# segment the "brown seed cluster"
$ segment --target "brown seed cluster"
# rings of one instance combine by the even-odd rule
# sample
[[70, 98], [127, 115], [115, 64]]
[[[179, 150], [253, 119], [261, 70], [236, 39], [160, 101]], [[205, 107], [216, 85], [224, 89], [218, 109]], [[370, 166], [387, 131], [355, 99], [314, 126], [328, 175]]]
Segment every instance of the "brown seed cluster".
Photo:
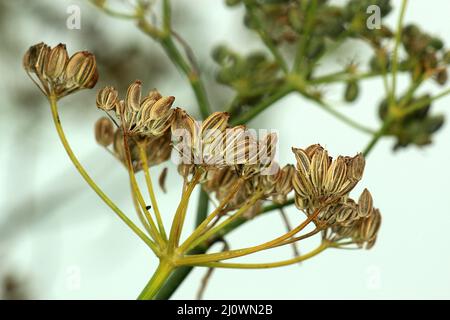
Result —
[[263, 139], [259, 140], [243, 125], [232, 127], [228, 125], [229, 114], [225, 112], [216, 112], [211, 115], [201, 123], [198, 122], [193, 118], [184, 110], [177, 108], [175, 112], [174, 122], [172, 126], [172, 132], [175, 148], [178, 152], [180, 156], [180, 162], [183, 164], [197, 164], [206, 167], [214, 167], [241, 166], [243, 175], [247, 176], [251, 175], [251, 171], [260, 170], [262, 162], [269, 166], [275, 155], [276, 135], [272, 134], [266, 135]]
[[334, 161], [320, 145], [312, 145], [304, 150], [292, 148], [297, 160], [297, 173], [294, 177], [293, 183], [297, 195], [296, 200], [297, 207], [302, 210], [314, 210], [318, 208], [326, 201], [334, 201], [348, 194], [354, 188], [361, 178], [364, 170], [365, 162], [364, 158], [360, 153], [354, 157], [346, 157], [340, 156]]
[[[282, 167], [275, 161], [278, 138], [276, 134], [270, 133], [260, 139], [243, 125], [233, 126], [229, 123], [230, 114], [226, 112], [214, 112], [202, 122], [197, 121], [182, 108], [172, 108], [175, 98], [171, 96], [163, 96], [155, 89], [143, 94], [142, 83], [138, 79], [129, 86], [125, 97], [121, 99], [117, 90], [109, 85], [97, 93], [96, 106], [107, 114], [95, 123], [94, 132], [96, 141], [112, 153], [129, 171], [134, 195], [147, 214], [149, 209], [139, 192], [133, 172], [144, 169], [151, 199], [158, 220], [159, 215], [149, 174], [144, 166], [157, 165], [170, 159], [173, 148], [178, 156], [178, 171], [184, 179], [182, 199], [175, 215], [168, 243], [177, 249], [182, 225], [191, 192], [197, 184], [201, 184], [204, 190], [221, 202], [213, 212], [186, 241], [186, 253], [192, 244], [191, 237], [200, 243], [209, 236], [208, 229], [213, 233], [219, 229], [210, 229], [224, 215], [237, 210], [227, 223], [239, 217], [251, 218], [261, 212], [262, 204], [267, 201], [282, 205], [292, 201], [287, 198], [293, 192], [296, 207], [306, 215], [307, 219], [284, 236], [268, 242], [267, 248], [291, 243], [321, 232], [323, 245], [329, 242], [335, 246], [356, 245], [361, 248], [370, 249], [375, 244], [381, 224], [381, 212], [374, 207], [372, 195], [366, 188], [355, 202], [349, 195], [362, 178], [365, 165], [364, 155], [358, 154], [354, 157], [340, 156], [334, 160], [322, 146], [315, 144], [304, 149], [292, 148], [297, 165], [288, 164]], [[23, 65], [27, 73], [39, 88], [50, 100], [56, 125], [60, 125], [58, 121], [55, 101], [78, 90], [94, 87], [98, 79], [95, 56], [85, 51], [76, 52], [70, 58], [64, 44], [51, 48], [42, 42], [29, 48], [23, 59]], [[164, 228], [159, 220], [157, 229], [150, 214], [141, 217], [147, 218], [149, 235], [153, 238], [158, 249], [165, 249]], [[261, 57], [254, 56], [248, 61], [247, 70], [250, 80], [254, 74], [253, 65], [263, 66]], [[311, 222], [317, 227], [312, 233], [296, 236]], [[221, 75], [232, 79], [236, 72], [235, 68], [229, 68]], [[160, 187], [165, 191], [166, 167], [159, 178]], [[216, 51], [218, 60], [224, 61], [229, 54], [223, 51]], [[267, 70], [274, 76], [279, 72], [269, 66]], [[352, 100], [357, 93], [357, 86], [353, 91], [348, 100]], [[264, 99], [264, 95], [256, 94], [252, 98], [259, 97], [254, 101]], [[248, 88], [254, 87], [254, 81], [249, 81]], [[234, 250], [241, 253], [252, 248]], [[446, 74], [441, 76], [442, 83], [446, 81]], [[98, 191], [108, 204], [108, 199]], [[215, 256], [212, 261], [221, 261]], [[116, 211], [124, 221], [120, 211]], [[305, 53], [312, 57], [316, 54]], [[265, 244], [256, 247], [264, 248]]]
[[[210, 170], [203, 184], [203, 188], [208, 192], [215, 195], [219, 202], [227, 201], [225, 211], [238, 209], [250, 201], [255, 201], [248, 211], [250, 217], [259, 212], [261, 204], [261, 200], [271, 200], [280, 204], [286, 202], [288, 194], [293, 190], [292, 183], [294, 168], [292, 165], [287, 165], [280, 169], [276, 162], [272, 163], [274, 174], [263, 175], [258, 173], [255, 173], [249, 176], [242, 176], [239, 170], [235, 167], [231, 167], [219, 168], [215, 170]], [[228, 198], [230, 191], [237, 187], [237, 189], [232, 198]]]
[[346, 225], [336, 224], [330, 228], [330, 234], [327, 233], [328, 240], [334, 242], [347, 239], [351, 239], [352, 243], [356, 244], [360, 247], [365, 247], [367, 250], [373, 247], [376, 241], [378, 232], [381, 225], [381, 215], [378, 209], [374, 208], [370, 214], [366, 217], [360, 218], [352, 221], [352, 223]]
[[42, 42], [29, 48], [25, 54], [23, 60], [23, 67], [27, 73], [44, 94], [48, 97], [52, 96], [58, 99], [79, 90], [87, 88], [93, 88], [97, 82], [98, 76], [96, 61], [94, 55], [86, 51], [77, 52], [69, 58], [65, 44], [60, 44], [52, 48]]
[[295, 174], [295, 168], [292, 164], [288, 164], [281, 169], [278, 174], [279, 175], [274, 186], [274, 194], [272, 197], [274, 203], [281, 204], [286, 203], [288, 194], [293, 190], [293, 185], [292, 181]]
[[[137, 135], [129, 140], [129, 146], [133, 168], [135, 172], [142, 170], [143, 166], [139, 153], [138, 143], [144, 146], [146, 152], [147, 160], [149, 166], [154, 166], [166, 161], [170, 158], [172, 150], [171, 142], [170, 131], [166, 131], [165, 133], [159, 136], [143, 135]], [[98, 143], [106, 148], [112, 147], [111, 151], [113, 152], [117, 159], [121, 161], [126, 167], [126, 152], [124, 144], [123, 134], [121, 128], [117, 128], [111, 120], [107, 117], [103, 117], [96, 121], [94, 130], [96, 140]]]
[[364, 157], [360, 153], [353, 157], [341, 156], [333, 159], [323, 147], [317, 144], [309, 146], [305, 149], [292, 148], [297, 161], [296, 166], [289, 164], [281, 168], [274, 160], [277, 138], [275, 134], [269, 134], [259, 140], [243, 126], [231, 127], [228, 122], [230, 114], [223, 112], [215, 112], [202, 122], [198, 122], [184, 110], [180, 108], [171, 109], [174, 97], [162, 97], [156, 90], [152, 90], [145, 98], [141, 99], [141, 84], [138, 80], [129, 87], [125, 100], [119, 100], [117, 91], [109, 86], [103, 89], [97, 94], [97, 106], [106, 111], [113, 111], [122, 124], [116, 129], [111, 120], [105, 117], [97, 122], [95, 130], [97, 142], [106, 147], [113, 145], [114, 154], [125, 164], [126, 155], [123, 137], [124, 133], [133, 137], [129, 144], [133, 166], [136, 171], [143, 168], [138, 151], [138, 144], [145, 143], [149, 165], [158, 164], [169, 159], [173, 148], [179, 156], [178, 172], [186, 179], [201, 169], [200, 181], [205, 191], [214, 195], [219, 202], [223, 204], [223, 214], [247, 206], [248, 208], [244, 216], [251, 217], [258, 213], [264, 200], [270, 200], [280, 205], [286, 202], [290, 193], [294, 191], [296, 207], [314, 220], [316, 227], [322, 230], [323, 236], [331, 241], [349, 240], [353, 244], [369, 248], [374, 245], [381, 222], [381, 216], [379, 210], [373, 207], [373, 198], [366, 188], [357, 201], [350, 198], [350, 193], [361, 179], [364, 171], [365, 163]]
[[151, 90], [146, 96], [142, 98], [142, 86], [141, 82], [137, 80], [129, 86], [126, 96], [124, 100], [120, 100], [117, 90], [112, 87], [105, 87], [98, 92], [96, 101], [97, 107], [107, 112], [113, 112], [118, 120], [120, 121], [121, 127], [124, 133], [130, 136], [144, 135], [149, 136], [161, 136], [169, 129], [172, 123], [173, 113], [172, 105], [175, 99], [173, 96], [164, 97], [156, 90]]
[[375, 242], [377, 233], [381, 223], [381, 216], [379, 210], [373, 207], [373, 200], [369, 191], [365, 189], [359, 198], [357, 202], [350, 198], [349, 194], [360, 180], [363, 174], [365, 163], [363, 156], [359, 154], [354, 157], [344, 157], [340, 156], [334, 160], [330, 157], [325, 149], [319, 145], [312, 145], [305, 149], [293, 149], [297, 161], [296, 172], [292, 181], [295, 192], [295, 202], [297, 207], [309, 216], [320, 210], [314, 221], [318, 227], [326, 229], [323, 233], [327, 234], [331, 232], [333, 241], [349, 238], [352, 242], [361, 246], [366, 243], [366, 248], [370, 248]]
[[[240, 208], [251, 199], [256, 200], [249, 211], [257, 214], [262, 200], [271, 198], [273, 202], [282, 204], [287, 201], [288, 194], [295, 189], [295, 205], [309, 216], [320, 208], [320, 214], [313, 220], [317, 225], [326, 226], [330, 238], [336, 240], [350, 238], [359, 245], [369, 247], [374, 244], [381, 221], [380, 212], [374, 207], [370, 191], [364, 190], [357, 203], [349, 197], [349, 193], [361, 179], [364, 168], [364, 159], [361, 154], [354, 157], [338, 157], [334, 161], [320, 145], [313, 145], [305, 149], [293, 149], [297, 162], [297, 166], [287, 165], [280, 169], [274, 160], [277, 138], [273, 133], [260, 140], [251, 135], [244, 126], [231, 127], [228, 123], [229, 114], [224, 112], [213, 113], [201, 124], [180, 108], [172, 109], [174, 96], [163, 97], [157, 90], [152, 90], [143, 98], [141, 81], [136, 81], [129, 86], [125, 99], [121, 100], [117, 91], [112, 87], [105, 87], [97, 93], [96, 105], [110, 116], [99, 119], [95, 125], [95, 137], [98, 143], [107, 148], [112, 145], [112, 151], [119, 160], [125, 164], [127, 155], [124, 143], [124, 136], [133, 137], [129, 141], [131, 159], [134, 170], [142, 170], [142, 161], [139, 155], [139, 146], [145, 146], [149, 166], [158, 164], [169, 159], [173, 148], [177, 151], [181, 160], [179, 171], [185, 178], [201, 167], [203, 171], [202, 181], [205, 190], [216, 195], [219, 201], [227, 199], [230, 189], [238, 188], [226, 205], [226, 211]], [[98, 75], [95, 58], [91, 53], [84, 51], [77, 52], [69, 58], [65, 45], [61, 44], [51, 48], [42, 42], [29, 48], [23, 59], [23, 65], [27, 73], [46, 96], [58, 99], [78, 90], [94, 87], [98, 79]], [[118, 121], [112, 120], [111, 112]]]
[[139, 162], [134, 149], [139, 141], [144, 141], [148, 148], [155, 147], [150, 157], [153, 164], [159, 163], [169, 158], [173, 147], [179, 155], [179, 173], [185, 177], [193, 173], [196, 169], [201, 167], [205, 173], [210, 169], [220, 168], [233, 166], [241, 177], [247, 178], [270, 168], [275, 155], [276, 135], [271, 133], [259, 141], [243, 126], [230, 127], [228, 123], [229, 114], [225, 112], [215, 112], [201, 123], [197, 121], [181, 108], [171, 109], [175, 97], [164, 97], [156, 90], [152, 90], [143, 98], [141, 97], [142, 85], [140, 81], [136, 81], [129, 86], [125, 99], [120, 101], [118, 91], [112, 87], [105, 87], [98, 92], [96, 102], [97, 107], [105, 111], [110, 117], [114, 116], [118, 121], [119, 130], [114, 130], [112, 121], [105, 117], [99, 120], [96, 125], [95, 132], [98, 143], [106, 147], [113, 143], [115, 155], [122, 161], [126, 157], [123, 139], [124, 134], [130, 137], [129, 141], [133, 163], [139, 168]]

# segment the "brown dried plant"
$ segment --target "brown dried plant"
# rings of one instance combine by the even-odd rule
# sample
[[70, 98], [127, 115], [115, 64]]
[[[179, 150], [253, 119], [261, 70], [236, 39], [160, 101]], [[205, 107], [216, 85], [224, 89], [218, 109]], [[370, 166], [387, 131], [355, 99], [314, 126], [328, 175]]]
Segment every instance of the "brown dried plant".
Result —
[[[338, 157], [334, 162], [320, 145], [313, 145], [304, 150], [293, 148], [297, 161], [296, 169], [290, 164], [281, 169], [274, 160], [276, 135], [270, 134], [260, 140], [254, 138], [243, 125], [229, 127], [229, 114], [225, 112], [214, 112], [200, 124], [181, 108], [171, 109], [175, 97], [162, 97], [158, 91], [152, 90], [142, 99], [141, 94], [142, 83], [136, 81], [129, 86], [125, 99], [120, 101], [118, 92], [113, 87], [105, 87], [98, 92], [96, 102], [97, 107], [107, 113], [108, 117], [102, 117], [95, 125], [95, 135], [97, 142], [107, 148], [114, 143], [112, 152], [128, 169], [133, 197], [138, 215], [147, 233], [141, 230], [103, 194], [77, 161], [65, 139], [57, 112], [57, 101], [69, 93], [94, 85], [98, 77], [93, 56], [83, 51], [82, 56], [86, 58], [73, 67], [66, 59], [44, 58], [50, 48], [42, 43], [30, 48], [24, 59], [24, 66], [27, 71], [36, 73], [40, 81], [38, 85], [49, 99], [58, 131], [65, 147], [80, 172], [101, 197], [149, 246], [161, 261], [157, 272], [142, 293], [140, 298], [153, 298], [165, 279], [175, 268], [188, 265], [223, 267], [262, 268], [280, 266], [304, 260], [306, 256], [299, 256], [291, 260], [261, 264], [226, 263], [221, 261], [246, 255], [293, 242], [296, 235], [312, 221], [323, 234], [322, 244], [311, 254], [317, 254], [327, 248], [353, 244], [371, 246], [375, 241], [379, 225], [378, 211], [372, 208], [372, 198], [366, 190], [357, 204], [347, 196], [361, 178], [364, 167], [364, 156]], [[232, 222], [251, 212], [256, 213], [261, 201], [273, 198], [280, 204], [286, 203], [287, 195], [294, 189], [296, 206], [306, 214], [306, 220], [282, 236], [257, 246], [208, 254], [190, 254], [190, 250], [207, 242]], [[167, 234], [157, 204], [149, 172], [149, 166], [168, 160], [173, 147], [180, 155], [180, 171], [184, 180], [181, 201], [174, 215], [169, 235]], [[191, 193], [197, 185], [203, 186], [204, 190], [215, 195], [220, 204], [182, 243], [180, 238]], [[146, 205], [135, 177], [136, 171], [143, 169], [145, 174], [153, 209]], [[183, 132], [183, 139], [171, 143], [171, 138], [177, 138], [179, 129]], [[52, 77], [46, 70], [59, 69], [57, 78]], [[67, 64], [78, 72], [68, 72]], [[55, 48], [64, 48], [64, 56], [68, 56], [63, 45]], [[262, 174], [269, 168], [270, 174]], [[89, 64], [94, 62], [94, 70]], [[74, 57], [81, 55], [75, 52]]]
[[[407, 1], [403, 2], [398, 28], [394, 34], [385, 26], [373, 33], [359, 26], [365, 19], [360, 2], [350, 0], [346, 7], [331, 6], [325, 1], [227, 1], [231, 6], [241, 3], [245, 6], [247, 27], [256, 30], [274, 57], [271, 61], [259, 53], [244, 58], [222, 46], [214, 51], [214, 58], [222, 67], [218, 75], [218, 81], [235, 89], [236, 95], [227, 112], [211, 112], [201, 77], [188, 47], [172, 29], [170, 1], [164, 0], [162, 26], [147, 20], [150, 2], [138, 1], [131, 14], [116, 12], [107, 5], [107, 1], [91, 1], [108, 14], [136, 21], [140, 29], [159, 42], [172, 60], [188, 77], [204, 120], [200, 122], [181, 107], [172, 108], [175, 97], [161, 95], [155, 88], [143, 94], [142, 83], [137, 80], [130, 85], [123, 99], [115, 88], [108, 86], [98, 91], [95, 105], [106, 114], [95, 123], [95, 139], [125, 166], [127, 171], [135, 210], [143, 229], [133, 222], [94, 182], [73, 153], [63, 131], [58, 112], [58, 99], [79, 90], [95, 86], [98, 76], [94, 55], [84, 51], [76, 53], [69, 59], [65, 46], [61, 44], [52, 49], [43, 43], [32, 46], [24, 56], [24, 68], [49, 100], [56, 128], [63, 145], [78, 171], [99, 196], [157, 256], [160, 264], [138, 298], [142, 299], [168, 298], [192, 267], [256, 269], [286, 266], [311, 258], [329, 248], [372, 248], [376, 241], [381, 222], [381, 212], [374, 207], [372, 195], [366, 188], [355, 201], [350, 194], [363, 177], [366, 156], [382, 136], [393, 135], [398, 138], [398, 145], [425, 144], [440, 125], [428, 115], [429, 103], [443, 95], [421, 99], [414, 97], [417, 87], [430, 76], [443, 85], [446, 76], [441, 49], [430, 37], [413, 28], [404, 28], [402, 23]], [[292, 92], [298, 92], [356, 129], [373, 135], [364, 152], [351, 156], [339, 156], [333, 159], [323, 147], [317, 144], [303, 148], [292, 148], [296, 163], [281, 166], [276, 162], [277, 136], [272, 133], [258, 139], [244, 124], [280, 98]], [[352, 102], [358, 93], [358, 81], [367, 76], [382, 76], [386, 85], [386, 100], [381, 108], [383, 124], [378, 131], [373, 131], [345, 117], [326, 104], [317, 86], [324, 83], [346, 81], [345, 99]], [[305, 217], [284, 234], [254, 246], [232, 249], [227, 244], [223, 251], [207, 253], [208, 248], [217, 241], [223, 242], [227, 233], [258, 215], [293, 204]], [[371, 44], [376, 56], [369, 75], [360, 74], [355, 65], [349, 65], [343, 72], [317, 77], [314, 72], [320, 58], [328, 51], [324, 38], [339, 43], [347, 38], [358, 38]], [[172, 214], [160, 210], [150, 174], [151, 167], [169, 160], [176, 159], [182, 181], [181, 196], [176, 211]], [[299, 242], [320, 235], [320, 244], [313, 250], [286, 260], [261, 263], [225, 262], [228, 260]], [[197, 225], [185, 238], [181, 237], [193, 190], [201, 187]], [[396, 77], [399, 70], [411, 73], [413, 80], [410, 90], [400, 97], [396, 96]], [[281, 51], [286, 42], [298, 45], [291, 70]], [[136, 177], [142, 170], [151, 204], [147, 205]], [[391, 58], [383, 44], [394, 37], [395, 49]], [[402, 42], [409, 55], [399, 64], [398, 48]], [[385, 16], [390, 10], [389, 1], [379, 0]], [[218, 205], [208, 213], [208, 204], [214, 197]], [[173, 218], [169, 228], [163, 223], [163, 216]], [[181, 54], [174, 38], [185, 48], [186, 55]], [[390, 87], [387, 78], [391, 73], [393, 79]], [[164, 185], [165, 169], [159, 180]], [[417, 123], [429, 125], [418, 129]]]

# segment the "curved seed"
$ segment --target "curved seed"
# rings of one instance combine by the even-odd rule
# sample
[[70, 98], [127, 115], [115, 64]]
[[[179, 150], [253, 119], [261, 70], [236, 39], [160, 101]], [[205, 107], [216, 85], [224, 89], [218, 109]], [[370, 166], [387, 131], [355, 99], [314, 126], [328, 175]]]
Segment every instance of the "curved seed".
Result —
[[49, 55], [48, 62], [46, 69], [46, 73], [48, 77], [54, 81], [61, 76], [64, 72], [69, 59], [65, 44], [59, 44], [51, 50]]
[[360, 197], [359, 196], [358, 205], [358, 213], [360, 217], [365, 217], [369, 216], [372, 212], [373, 208], [373, 199], [370, 193], [367, 189], [364, 189], [364, 190]]
[[98, 77], [95, 58], [94, 55], [86, 51], [81, 51], [75, 53], [69, 60], [66, 67], [66, 78], [70, 81], [75, 84], [80, 88], [92, 88], [96, 84]]
[[128, 88], [126, 97], [125, 101], [126, 103], [126, 107], [129, 112], [136, 112], [140, 110], [141, 94], [141, 89], [142, 85], [141, 81], [137, 80], [135, 82], [131, 84]]
[[167, 97], [161, 98], [154, 103], [150, 109], [149, 118], [151, 120], [153, 120], [161, 118], [166, 114], [171, 107], [176, 97], [170, 96]]
[[309, 158], [307, 154], [304, 150], [297, 148], [292, 148], [292, 150], [296, 158], [297, 162], [297, 169], [302, 172], [303, 175], [308, 176], [309, 176], [311, 163]]
[[103, 110], [107, 111], [111, 110], [115, 107], [118, 102], [118, 93], [116, 89], [112, 87], [108, 86], [102, 89], [97, 93], [96, 102], [97, 107]]

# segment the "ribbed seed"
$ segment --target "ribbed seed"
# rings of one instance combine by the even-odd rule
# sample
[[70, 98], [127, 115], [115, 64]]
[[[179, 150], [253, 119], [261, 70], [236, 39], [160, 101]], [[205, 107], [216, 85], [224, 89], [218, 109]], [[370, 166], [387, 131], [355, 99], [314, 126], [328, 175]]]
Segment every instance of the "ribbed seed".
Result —
[[140, 110], [141, 94], [141, 89], [142, 85], [141, 81], [137, 80], [135, 82], [128, 87], [126, 98], [125, 103], [126, 101], [126, 105], [128, 112], [138, 111]]
[[364, 189], [364, 190], [360, 197], [359, 196], [358, 205], [358, 212], [360, 217], [365, 217], [369, 216], [372, 212], [373, 208], [373, 201], [372, 197], [370, 193], [367, 189]]

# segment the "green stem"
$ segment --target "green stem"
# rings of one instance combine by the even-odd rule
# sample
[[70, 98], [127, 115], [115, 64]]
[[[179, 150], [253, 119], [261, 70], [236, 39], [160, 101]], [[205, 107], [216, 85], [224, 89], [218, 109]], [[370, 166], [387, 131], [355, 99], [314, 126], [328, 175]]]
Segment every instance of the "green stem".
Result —
[[163, 3], [163, 27], [166, 32], [170, 32], [171, 30], [171, 15], [172, 17], [171, 11], [171, 7], [170, 0], [164, 0]]
[[256, 31], [264, 43], [270, 51], [284, 72], [288, 74], [289, 70], [287, 64], [277, 47], [271, 38], [267, 33], [264, 28], [263, 24], [256, 11], [255, 13], [256, 8], [253, 1], [246, 0], [245, 5], [248, 12], [252, 21], [256, 27]]
[[319, 214], [323, 209], [323, 207], [319, 207], [321, 208], [316, 209], [314, 213], [309, 216], [301, 223], [296, 227], [283, 235], [266, 242], [254, 246], [231, 250], [226, 251], [218, 253], [214, 253], [199, 255], [187, 255], [180, 259], [180, 265], [184, 264], [189, 265], [193, 265], [203, 263], [211, 262], [215, 262], [220, 260], [224, 260], [236, 258], [258, 252], [264, 250], [270, 249], [274, 247], [295, 235], [300, 232], [312, 222]]
[[234, 116], [240, 107], [240, 96], [237, 94], [227, 105], [227, 106], [222, 109], [224, 110], [233, 116]]
[[274, 203], [270, 205], [268, 205], [262, 208], [258, 215], [269, 212], [274, 210], [278, 210], [283, 208], [294, 204], [295, 202], [294, 198], [290, 199], [289, 199], [283, 203], [279, 204]]
[[131, 155], [128, 140], [128, 136], [124, 132], [123, 138], [127, 164], [128, 168], [129, 177], [133, 192], [138, 202], [148, 221], [150, 228], [151, 233], [151, 237], [153, 238], [160, 248], [165, 247], [165, 241], [160, 234], [158, 229], [146, 207], [146, 204], [144, 200], [138, 184], [135, 175], [131, 158]]
[[[164, 300], [169, 299], [176, 290], [187, 277], [194, 267], [192, 266], [182, 266], [175, 270], [164, 285], [157, 294], [156, 299]], [[214, 237], [205, 242], [188, 252], [189, 255], [197, 255], [206, 253], [209, 247], [219, 239], [232, 232], [245, 223], [250, 220], [244, 217], [241, 217], [235, 220], [224, 228], [217, 232]], [[294, 199], [290, 199], [283, 204], [272, 204], [264, 207], [257, 216], [294, 204]], [[207, 206], [205, 210], [204, 204], [199, 203], [199, 211], [204, 212], [206, 217]], [[204, 201], [209, 200], [206, 196]], [[197, 216], [199, 216], [198, 212]]]
[[159, 265], [157, 269], [148, 283], [142, 291], [140, 295], [138, 296], [138, 300], [153, 300], [158, 298], [155, 297], [158, 291], [164, 284], [174, 269], [174, 267], [169, 263], [163, 260], [161, 260]]
[[202, 189], [201, 188], [199, 195], [198, 205], [196, 219], [195, 223], [195, 227], [199, 226], [205, 219], [207, 217], [209, 202], [208, 194]]
[[147, 156], [145, 148], [145, 145], [138, 143], [138, 147], [144, 173], [148, 191], [156, 218], [159, 231], [163, 239], [163, 240], [167, 240], [167, 236], [162, 219], [162, 216], [159, 209], [154, 191], [150, 173], [149, 168]]
[[[182, 266], [176, 268], [174, 272], [170, 275], [166, 282], [160, 288], [154, 299], [159, 300], [168, 300], [178, 288], [181, 284], [187, 277], [194, 267], [192, 266]], [[201, 248], [194, 250], [190, 251], [189, 254], [203, 254], [207, 252], [207, 248]]]
[[123, 19], [127, 19], [132, 20], [137, 18], [137, 15], [135, 14], [129, 14], [116, 11], [110, 8], [103, 5], [99, 5], [96, 0], [89, 0], [92, 4], [101, 10], [105, 13], [113, 17]]
[[309, 81], [310, 84], [322, 84], [326, 83], [326, 84], [338, 82], [343, 82], [360, 80], [372, 78], [381, 75], [381, 73], [379, 72], [356, 73], [350, 73], [346, 70], [342, 71], [341, 71], [321, 76], [315, 78]]
[[163, 7], [163, 30], [158, 29], [146, 20], [144, 15], [145, 11], [138, 5], [136, 15], [129, 15], [118, 13], [104, 7], [98, 7], [107, 14], [118, 17], [136, 19], [138, 23], [138, 28], [143, 32], [151, 37], [160, 43], [168, 56], [175, 65], [180, 68], [187, 77], [197, 100], [203, 118], [205, 118], [209, 115], [211, 110], [203, 83], [196, 69], [191, 66], [186, 61], [176, 46], [172, 39], [171, 20], [171, 8], [169, 0], [164, 0]]
[[180, 201], [179, 205], [173, 219], [172, 226], [170, 232], [168, 244], [169, 250], [173, 250], [178, 247], [182, 231], [191, 194], [196, 186], [201, 175], [201, 171], [197, 171], [194, 175], [192, 179], [188, 184], [186, 190], [183, 190], [182, 197]]
[[[310, 41], [312, 32], [311, 31], [314, 23], [315, 13], [317, 6], [317, 0], [312, 0], [307, 2], [306, 9], [305, 26], [298, 46], [293, 68], [293, 72], [299, 72], [304, 75], [307, 71], [306, 65], [306, 61], [304, 60], [309, 42]], [[305, 70], [301, 70], [303, 66]]]
[[224, 221], [218, 225], [207, 230], [191, 243], [188, 248], [194, 248], [198, 245], [205, 241], [211, 238], [217, 233], [231, 224], [238, 219], [250, 208], [260, 199], [261, 195], [260, 193], [256, 193], [248, 202], [237, 210], [234, 214], [229, 217]]
[[143, 212], [142, 211], [140, 206], [138, 202], [132, 185], [130, 180], [130, 185], [131, 195], [134, 207], [138, 217], [148, 234], [151, 235], [152, 233], [152, 231], [150, 226]]
[[[198, 247], [208, 247], [219, 239], [224, 237], [228, 234], [237, 229], [242, 225], [249, 221], [249, 219], [241, 216], [233, 221], [225, 227], [217, 232], [214, 236], [209, 239]], [[295, 204], [295, 199], [288, 199], [285, 203], [281, 204], [273, 204], [265, 206], [261, 210], [257, 215], [257, 217], [269, 212]]]
[[332, 107], [322, 100], [317, 98], [315, 98], [302, 92], [299, 93], [311, 100], [315, 101], [318, 105], [320, 107], [325, 111], [333, 116], [337, 119], [351, 127], [364, 133], [369, 134], [374, 134], [374, 130], [373, 130], [362, 125], [341, 113], [337, 111]]
[[69, 157], [78, 171], [88, 184], [97, 194], [117, 215], [129, 228], [151, 248], [155, 254], [159, 255], [159, 250], [151, 239], [146, 236], [144, 232], [131, 221], [115, 204], [98, 186], [92, 179], [86, 171], [73, 152], [67, 140], [61, 124], [58, 112], [57, 100], [56, 97], [50, 97], [49, 99], [53, 118], [56, 129], [60, 139]]
[[138, 26], [140, 30], [160, 43], [167, 55], [173, 63], [176, 66], [184, 73], [187, 78], [196, 97], [203, 118], [206, 118], [210, 113], [210, 107], [205, 88], [197, 70], [187, 62], [173, 41], [172, 34], [170, 17], [171, 13], [170, 2], [165, 0], [163, 5], [164, 25], [164, 30], [162, 31], [157, 29], [142, 16], [139, 20]]
[[[194, 267], [188, 266], [183, 266], [176, 269], [167, 280], [165, 284], [161, 288], [156, 296], [156, 299], [161, 300], [165, 300], [169, 299], [179, 286], [187, 277], [193, 268]], [[196, 220], [195, 225], [197, 227], [201, 224], [206, 217], [208, 212], [208, 207], [209, 201], [207, 193], [203, 190], [201, 190], [199, 197]], [[208, 247], [206, 246], [202, 246], [190, 251], [189, 254], [203, 254], [207, 251]]]
[[[403, 22], [407, 6], [408, 0], [403, 0], [399, 17], [397, 27], [395, 38], [395, 43], [393, 55], [392, 66], [392, 85], [391, 90], [389, 96], [389, 109], [390, 111], [393, 107], [397, 107], [396, 102], [397, 81], [398, 61], [398, 53], [401, 40], [403, 26]], [[384, 120], [382, 127], [373, 135], [371, 140], [363, 151], [363, 155], [366, 156], [371, 152], [382, 136], [386, 133], [390, 126], [393, 121], [393, 117], [389, 116]]]
[[166, 53], [174, 65], [175, 65], [180, 68], [183, 72], [183, 73], [189, 77], [192, 71], [190, 65], [186, 62], [181, 53], [173, 41], [171, 36], [164, 36], [160, 41], [160, 42], [164, 49]]
[[412, 104], [403, 110], [402, 116], [405, 116], [410, 114], [418, 110], [419, 110], [428, 104], [432, 102], [442, 98], [450, 94], [450, 88], [449, 88], [440, 93], [433, 97], [426, 99], [420, 100], [415, 103]]
[[204, 85], [198, 73], [198, 71], [191, 67], [185, 60], [178, 49], [170, 36], [166, 36], [159, 40], [166, 53], [174, 64], [180, 68], [187, 77], [196, 98], [202, 117], [205, 118], [211, 113], [209, 103]]
[[395, 45], [393, 54], [392, 67], [392, 86], [391, 90], [390, 99], [391, 105], [394, 103], [396, 95], [397, 78], [398, 62], [398, 55], [399, 47], [401, 40], [403, 26], [403, 22], [406, 10], [406, 5], [407, 7], [408, 0], [403, 0], [402, 3], [400, 14], [398, 21], [396, 33], [395, 38]]
[[273, 94], [265, 99], [259, 104], [253, 107], [247, 112], [241, 115], [237, 118], [232, 120], [231, 123], [234, 126], [244, 124], [251, 120], [266, 109], [276, 102], [295, 90], [292, 86], [285, 84], [278, 90]]
[[191, 234], [183, 243], [179, 248], [180, 252], [183, 252], [187, 251], [191, 244], [207, 229], [210, 222], [221, 214], [223, 209], [234, 196], [239, 189], [243, 182], [243, 179], [238, 179], [233, 185], [230, 189], [230, 191], [227, 195], [221, 202], [218, 207], [215, 208], [213, 212], [209, 214], [195, 230]]
[[387, 118], [383, 123], [382, 127], [375, 133], [370, 141], [363, 151], [363, 156], [367, 157], [379, 140], [387, 131], [389, 128], [392, 122], [392, 118]]
[[261, 269], [274, 268], [286, 266], [290, 265], [307, 260], [317, 255], [325, 250], [331, 246], [327, 242], [323, 243], [315, 249], [303, 255], [289, 259], [276, 262], [264, 263], [234, 263], [212, 262], [196, 265], [199, 266], [215, 268], [227, 268], [250, 269]]
[[398, 106], [400, 108], [404, 107], [406, 104], [410, 102], [413, 97], [415, 93], [423, 82], [423, 78], [421, 76], [421, 78], [411, 84], [403, 96], [403, 98], [399, 101]]

